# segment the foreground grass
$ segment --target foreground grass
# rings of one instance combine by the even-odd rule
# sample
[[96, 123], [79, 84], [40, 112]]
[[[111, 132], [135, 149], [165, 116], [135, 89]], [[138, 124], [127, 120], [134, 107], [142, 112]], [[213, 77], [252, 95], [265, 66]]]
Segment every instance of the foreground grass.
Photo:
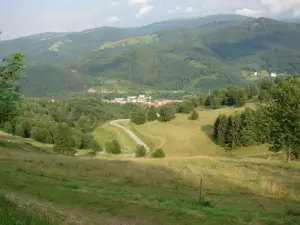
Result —
[[[148, 159], [126, 159], [120, 160], [108, 159], [104, 160], [39, 154], [34, 152], [13, 151], [7, 148], [0, 148], [0, 180], [1, 188], [4, 193], [13, 193], [17, 202], [22, 202], [22, 198], [29, 199], [39, 205], [39, 211], [52, 215], [53, 213], [49, 208], [61, 211], [61, 217], [55, 216], [59, 220], [56, 224], [63, 224], [67, 221], [79, 224], [173, 224], [276, 224], [298, 224], [300, 217], [300, 165], [295, 163], [289, 165], [274, 161], [268, 161], [260, 159], [233, 159], [214, 157], [177, 158], [160, 160]], [[197, 204], [199, 181], [200, 176], [204, 181], [204, 198], [211, 203], [213, 207], [205, 207]], [[29, 204], [26, 209], [29, 213], [36, 209]], [[48, 209], [43, 210], [43, 206]]]
[[0, 196], [0, 225], [14, 225], [18, 224], [35, 225], [48, 225], [52, 224], [49, 220], [45, 218], [41, 218], [38, 214], [26, 211], [26, 209], [23, 209], [18, 206], [14, 203], [8, 200], [3, 196]]

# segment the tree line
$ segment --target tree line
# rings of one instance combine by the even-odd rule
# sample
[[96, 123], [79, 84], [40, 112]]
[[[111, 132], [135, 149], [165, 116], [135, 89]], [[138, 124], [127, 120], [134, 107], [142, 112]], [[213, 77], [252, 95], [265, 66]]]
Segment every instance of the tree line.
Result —
[[285, 79], [277, 79], [273, 81], [260, 83], [260, 92], [259, 99], [260, 101], [255, 109], [246, 108], [242, 113], [228, 116], [224, 115], [219, 115], [214, 124], [214, 138], [217, 144], [225, 147], [229, 150], [244, 146], [244, 147], [262, 144], [269, 144], [269, 150], [274, 152], [285, 151], [287, 155], [288, 162], [293, 157], [298, 158], [300, 151], [300, 77], [289, 77]]

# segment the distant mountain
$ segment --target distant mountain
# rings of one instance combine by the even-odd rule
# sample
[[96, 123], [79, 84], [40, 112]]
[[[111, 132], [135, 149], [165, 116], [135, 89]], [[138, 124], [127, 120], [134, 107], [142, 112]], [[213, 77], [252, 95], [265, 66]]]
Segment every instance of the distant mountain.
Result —
[[24, 51], [28, 63], [34, 62], [37, 64], [50, 64], [60, 62], [63, 60], [69, 59], [77, 55], [88, 53], [98, 48], [102, 44], [106, 42], [112, 42], [131, 37], [145, 35], [171, 29], [184, 28], [193, 28], [218, 21], [229, 21], [245, 19], [246, 17], [234, 15], [218, 15], [216, 16], [211, 16], [192, 19], [182, 19], [159, 22], [145, 26], [133, 28], [125, 28], [103, 27], [85, 30], [80, 32], [60, 33], [55, 33], [51, 32], [33, 35], [13, 40], [2, 41], [0, 45], [0, 58], [11, 54], [17, 51]]
[[[300, 74], [300, 24], [283, 22], [265, 18], [252, 18], [233, 15], [219, 15], [192, 19], [172, 20], [135, 28], [118, 28], [106, 27], [71, 33], [58, 33], [42, 34], [4, 42], [0, 46], [0, 53], [2, 57], [18, 50], [24, 51], [27, 59], [27, 73], [30, 81], [24, 85], [26, 94], [32, 96], [48, 95], [53, 93], [82, 91], [83, 86], [99, 88], [131, 89], [182, 90], [206, 91], [212, 88], [226, 87], [233, 85], [246, 85], [271, 73], [284, 74]], [[250, 75], [257, 71], [260, 76], [254, 77]]]

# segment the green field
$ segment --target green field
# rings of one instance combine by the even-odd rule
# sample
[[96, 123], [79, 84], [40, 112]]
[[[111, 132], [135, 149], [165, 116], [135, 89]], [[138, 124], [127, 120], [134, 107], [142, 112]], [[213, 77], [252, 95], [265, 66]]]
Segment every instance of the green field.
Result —
[[215, 120], [219, 114], [224, 114], [229, 115], [244, 109], [242, 108], [239, 109], [235, 108], [224, 108], [216, 110], [204, 110], [198, 109], [199, 117], [198, 121], [192, 121], [188, 120], [188, 115], [184, 114], [177, 114], [175, 119], [167, 123], [162, 123], [158, 121], [151, 122], [141, 125], [135, 125], [131, 123], [123, 123], [122, 125], [126, 126], [134, 132], [153, 150], [157, 148], [164, 148], [167, 157], [197, 156], [201, 155], [212, 156], [226, 156], [230, 155], [237, 156], [255, 156], [260, 155], [274, 157], [268, 150], [267, 146], [258, 146], [233, 150], [232, 152], [227, 152], [221, 147], [215, 144], [212, 137], [213, 133], [213, 125]]
[[[0, 224], [80, 224], [87, 225], [96, 224], [113, 225], [117, 224], [134, 225], [170, 224], [175, 225], [186, 224], [190, 225], [249, 224], [261, 225], [268, 224], [278, 224], [297, 225], [300, 218], [300, 166], [298, 162], [285, 163], [280, 154], [269, 154], [266, 146], [238, 149], [229, 154], [219, 147], [211, 140], [212, 124], [219, 113], [230, 114], [243, 109], [224, 108], [217, 110], [199, 110], [199, 121], [189, 121], [186, 115], [177, 115], [176, 119], [168, 123], [153, 122], [138, 126], [126, 124], [152, 148], [163, 147], [167, 155], [166, 159], [132, 158], [123, 156], [99, 155], [95, 158], [87, 157], [70, 157], [51, 154], [36, 143], [29, 145], [27, 140], [0, 133]], [[119, 128], [107, 124], [96, 129], [93, 134], [99, 143], [104, 144], [107, 140], [118, 139], [124, 152], [129, 152], [135, 149], [135, 143]], [[198, 204], [200, 176], [203, 180], [203, 195], [202, 204]]]
[[[171, 158], [162, 160], [142, 159], [94, 159], [75, 157], [68, 157], [42, 154], [34, 150], [29, 152], [0, 147], [0, 171], [1, 191], [6, 202], [1, 201], [0, 224], [55, 224], [200, 224], [295, 224], [299, 221], [300, 209], [299, 189], [300, 181], [300, 165], [296, 163], [287, 164], [279, 162], [260, 159], [234, 159], [218, 157], [200, 156], [192, 158]], [[200, 175], [204, 181], [204, 199], [210, 203], [210, 208], [197, 204], [199, 181]], [[31, 222], [33, 217], [36, 222], [29, 223], [23, 220], [24, 216]], [[6, 223], [8, 218], [12, 221], [18, 221], [14, 223]], [[43, 223], [39, 222], [43, 218]]]

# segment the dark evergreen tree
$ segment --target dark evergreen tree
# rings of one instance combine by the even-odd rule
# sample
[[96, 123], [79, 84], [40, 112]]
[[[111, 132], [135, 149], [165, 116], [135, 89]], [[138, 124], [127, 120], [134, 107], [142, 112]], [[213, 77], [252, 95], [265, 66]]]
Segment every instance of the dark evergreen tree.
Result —
[[226, 135], [228, 123], [228, 117], [226, 115], [222, 115], [219, 117], [218, 126], [216, 132], [217, 132], [216, 137], [216, 141], [218, 145], [225, 146]]
[[221, 116], [220, 114], [215, 121], [214, 124], [214, 130], [213, 134], [214, 140], [216, 140], [217, 143], [218, 135], [219, 126], [220, 122]]
[[233, 149], [241, 146], [241, 139], [240, 135], [241, 125], [241, 119], [240, 115], [232, 115], [234, 116], [229, 116], [228, 121], [226, 136], [225, 142], [229, 150], [231, 150]]
[[242, 125], [240, 137], [241, 137], [241, 144], [246, 147], [249, 146], [254, 145], [258, 142], [256, 142], [257, 138], [257, 134], [255, 118], [255, 113], [252, 109], [248, 108], [246, 108], [244, 112], [241, 115]]
[[157, 115], [156, 108], [153, 106], [151, 106], [148, 110], [148, 121], [153, 121], [157, 120]]

